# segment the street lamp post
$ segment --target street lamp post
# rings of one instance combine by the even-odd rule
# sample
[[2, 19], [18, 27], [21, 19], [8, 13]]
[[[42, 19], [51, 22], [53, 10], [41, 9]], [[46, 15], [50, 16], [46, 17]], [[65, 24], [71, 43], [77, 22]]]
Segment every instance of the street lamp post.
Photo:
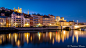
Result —
[[77, 26], [78, 24], [78, 19], [77, 21]]

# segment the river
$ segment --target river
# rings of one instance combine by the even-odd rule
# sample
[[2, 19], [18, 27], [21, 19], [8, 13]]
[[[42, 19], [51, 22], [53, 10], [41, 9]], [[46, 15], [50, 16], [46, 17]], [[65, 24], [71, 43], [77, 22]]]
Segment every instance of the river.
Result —
[[78, 48], [76, 47], [81, 48], [86, 48], [86, 31], [70, 30], [72, 31], [60, 30], [55, 30], [53, 31], [22, 31], [10, 33], [9, 32], [7, 33], [0, 33], [0, 48], [71, 48], [73, 47]]

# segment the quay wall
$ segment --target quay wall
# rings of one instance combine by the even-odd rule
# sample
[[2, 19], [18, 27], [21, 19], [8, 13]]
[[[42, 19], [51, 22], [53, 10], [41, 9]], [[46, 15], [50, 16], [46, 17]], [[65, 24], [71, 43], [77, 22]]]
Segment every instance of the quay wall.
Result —
[[58, 26], [54, 26], [52, 27], [21, 27], [15, 28], [18, 30], [49, 30], [60, 29]]
[[48, 26], [50, 27], [0, 27], [0, 31], [4, 31], [5, 30], [9, 31], [12, 30], [12, 31], [17, 30], [15, 31], [20, 30], [18, 31], [25, 30], [49, 30], [58, 29], [62, 29], [60, 27], [56, 26], [50, 26], [52, 27]]

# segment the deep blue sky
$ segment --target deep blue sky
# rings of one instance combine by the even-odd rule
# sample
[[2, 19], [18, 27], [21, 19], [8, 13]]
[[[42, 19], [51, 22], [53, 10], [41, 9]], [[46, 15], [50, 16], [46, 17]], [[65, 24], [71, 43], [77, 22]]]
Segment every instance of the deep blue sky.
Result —
[[13, 7], [18, 8], [18, 6], [23, 9], [21, 10], [25, 13], [27, 13], [28, 9], [30, 13], [30, 14], [34, 13], [47, 14], [45, 15], [51, 14], [55, 16], [65, 17], [64, 18], [68, 21], [70, 21], [75, 20], [73, 21], [79, 20], [79, 22], [86, 22], [86, 0], [0, 0], [0, 7], [3, 7], [11, 9], [15, 8]]

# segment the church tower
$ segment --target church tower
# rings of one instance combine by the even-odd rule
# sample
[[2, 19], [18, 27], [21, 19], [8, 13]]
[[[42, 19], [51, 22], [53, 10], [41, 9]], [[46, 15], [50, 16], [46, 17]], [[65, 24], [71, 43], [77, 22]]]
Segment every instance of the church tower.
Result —
[[15, 6], [14, 9], [15, 11]]
[[19, 6], [18, 9], [19, 11]]
[[29, 9], [28, 11], [28, 16], [29, 14]]
[[17, 8], [16, 10], [14, 6], [14, 12], [22, 13], [22, 8], [19, 9], [19, 6], [18, 9]]

